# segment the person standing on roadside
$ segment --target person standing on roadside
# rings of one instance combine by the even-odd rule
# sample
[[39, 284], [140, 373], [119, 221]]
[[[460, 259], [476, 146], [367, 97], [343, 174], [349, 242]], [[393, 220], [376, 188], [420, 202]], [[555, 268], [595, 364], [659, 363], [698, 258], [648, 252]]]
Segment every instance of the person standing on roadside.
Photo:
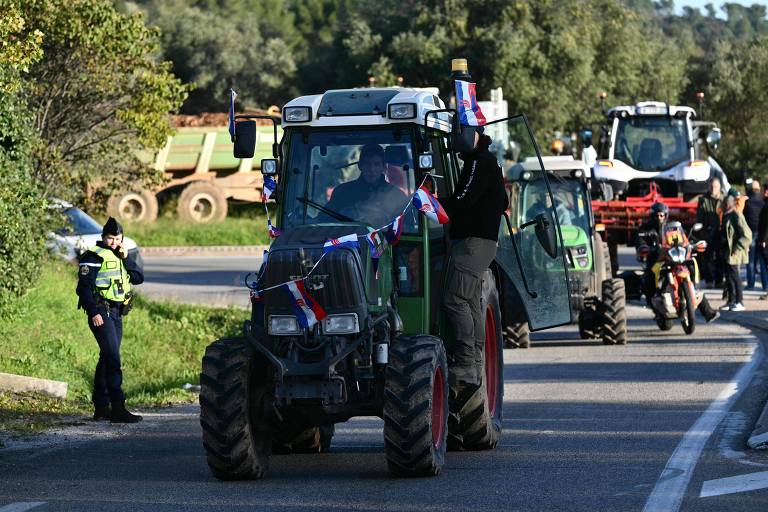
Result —
[[87, 315], [89, 327], [97, 341], [100, 350], [98, 363], [95, 370], [92, 398], [95, 422], [109, 419], [112, 423], [135, 423], [142, 420], [141, 416], [130, 413], [125, 407], [125, 397], [122, 390], [122, 376], [120, 354], [120, 347], [122, 336], [122, 317], [130, 310], [132, 297], [132, 286], [144, 282], [143, 274], [133, 258], [129, 258], [123, 243], [123, 227], [111, 216], [103, 227], [101, 241], [81, 255], [79, 266], [79, 278], [76, 291], [79, 298], [78, 307], [84, 309]]
[[[755, 232], [756, 244], [756, 257], [762, 268], [768, 268], [768, 184], [766, 184], [763, 190], [763, 207], [759, 214], [757, 231]], [[760, 300], [768, 300], [768, 288], [764, 286], [764, 294], [760, 296]], [[764, 283], [768, 278], [766, 276]]]
[[448, 282], [444, 302], [444, 307], [453, 326], [456, 338], [453, 361], [449, 368], [449, 382], [452, 387], [479, 386], [484, 373], [485, 317], [481, 307], [482, 277], [496, 255], [499, 228], [501, 217], [509, 204], [504, 186], [502, 172], [495, 157], [489, 150], [491, 138], [485, 135], [482, 127], [465, 127], [463, 129], [464, 137], [453, 146], [462, 154], [463, 167], [453, 196], [439, 199], [450, 219], [451, 256], [448, 271]]
[[720, 287], [724, 275], [718, 263], [720, 261], [721, 219], [723, 208], [723, 199], [720, 180], [714, 176], [710, 181], [709, 192], [699, 198], [696, 215], [696, 222], [703, 224], [704, 239], [707, 243], [707, 248], [703, 256], [702, 274], [707, 288]]
[[744, 311], [743, 298], [743, 291], [740, 273], [740, 265], [749, 262], [748, 252], [751, 243], [752, 233], [743, 215], [737, 210], [736, 205], [738, 198], [741, 194], [736, 189], [731, 189], [726, 199], [723, 220], [723, 235], [726, 243], [723, 248], [726, 262], [726, 281], [727, 303], [720, 309], [731, 311]]
[[[763, 291], [768, 290], [768, 270], [766, 267], [766, 261], [762, 254], [762, 250], [758, 249], [757, 240], [757, 235], [752, 240], [749, 250], [749, 261], [747, 267], [747, 283], [746, 290], [754, 290], [757, 274], [759, 271]], [[747, 224], [753, 233], [759, 234], [759, 224], [760, 214], [764, 205], [764, 201], [760, 183], [756, 180], [752, 180], [747, 191], [747, 200], [745, 205], [744, 214]]]

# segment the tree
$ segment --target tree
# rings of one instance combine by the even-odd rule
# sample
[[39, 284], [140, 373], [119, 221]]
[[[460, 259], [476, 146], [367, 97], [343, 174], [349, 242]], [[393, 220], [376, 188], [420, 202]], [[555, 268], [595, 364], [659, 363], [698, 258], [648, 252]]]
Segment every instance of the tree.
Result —
[[29, 31], [20, 10], [4, 1], [0, 0], [0, 64], [0, 316], [7, 314], [14, 299], [26, 291], [40, 259], [44, 254], [43, 243], [46, 231], [45, 222], [47, 210], [39, 188], [31, 178], [32, 168], [30, 145], [35, 136], [31, 129], [31, 116], [24, 100], [24, 76], [30, 67], [42, 57], [41, 45], [43, 34], [36, 30]]
[[137, 158], [140, 152], [161, 147], [171, 133], [167, 113], [178, 108], [188, 89], [170, 73], [170, 65], [155, 59], [159, 49], [157, 32], [146, 27], [140, 14], [126, 16], [116, 11], [109, 0], [3, 0], [22, 12], [29, 31], [41, 31], [44, 37], [42, 45], [43, 58], [31, 65], [25, 95], [34, 117], [34, 128], [41, 141], [34, 150], [35, 163], [33, 176], [41, 185], [46, 196], [53, 194], [79, 202], [94, 199], [93, 190], [110, 191], [128, 182], [147, 183], [162, 177]]

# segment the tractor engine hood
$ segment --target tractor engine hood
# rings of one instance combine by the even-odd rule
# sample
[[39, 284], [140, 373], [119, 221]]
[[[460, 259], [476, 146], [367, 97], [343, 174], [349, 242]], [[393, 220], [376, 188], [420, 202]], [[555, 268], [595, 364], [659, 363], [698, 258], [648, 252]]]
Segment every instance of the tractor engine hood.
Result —
[[[364, 283], [365, 267], [358, 249], [341, 248], [329, 252], [320, 262], [305, 283], [305, 288], [312, 298], [329, 314], [356, 313], [360, 327], [364, 326], [368, 313]], [[277, 238], [271, 247], [262, 283], [265, 288], [306, 276], [322, 256], [324, 242], [331, 238], [336, 238], [353, 233], [360, 234], [368, 233], [364, 226], [355, 224], [331, 225], [324, 224], [287, 229]], [[270, 315], [293, 315], [292, 303], [289, 296], [284, 289], [278, 288], [264, 293], [265, 324]]]

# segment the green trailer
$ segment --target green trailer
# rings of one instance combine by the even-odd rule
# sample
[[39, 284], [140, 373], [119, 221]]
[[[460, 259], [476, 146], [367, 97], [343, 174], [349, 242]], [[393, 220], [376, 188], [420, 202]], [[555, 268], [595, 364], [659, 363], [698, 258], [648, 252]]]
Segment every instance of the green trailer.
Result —
[[157, 216], [159, 202], [178, 195], [178, 214], [180, 218], [195, 222], [203, 223], [220, 221], [226, 217], [228, 201], [252, 202], [262, 200], [262, 178], [259, 169], [261, 158], [273, 158], [274, 127], [270, 124], [258, 127], [254, 158], [235, 158], [232, 154], [230, 135], [227, 126], [211, 127], [179, 127], [176, 134], [169, 137], [164, 147], [154, 156], [153, 168], [162, 173], [165, 179], [161, 185], [150, 190], [138, 188], [128, 188], [112, 196], [108, 204], [108, 213], [122, 221], [135, 222], [153, 222]]

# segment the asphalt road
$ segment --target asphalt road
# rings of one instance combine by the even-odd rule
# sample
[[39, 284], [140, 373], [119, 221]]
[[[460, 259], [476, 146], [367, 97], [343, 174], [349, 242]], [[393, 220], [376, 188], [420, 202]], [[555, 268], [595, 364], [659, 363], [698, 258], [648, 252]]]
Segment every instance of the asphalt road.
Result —
[[212, 479], [205, 462], [196, 405], [149, 412], [142, 424], [121, 427], [87, 422], [59, 434], [48, 447], [28, 447], [20, 442], [0, 451], [0, 512], [27, 510], [130, 511], [305, 510], [567, 510], [602, 511], [679, 510], [732, 511], [765, 511], [768, 507], [768, 489], [700, 497], [702, 490], [722, 492], [721, 478], [768, 472], [768, 454], [745, 452], [745, 440], [759, 410], [758, 397], [766, 395], [767, 376], [758, 366], [763, 356], [762, 342], [744, 327], [725, 323], [697, 327], [695, 335], [686, 337], [678, 325], [666, 336], [657, 331], [646, 309], [630, 307], [631, 342], [625, 348], [580, 341], [573, 326], [535, 335], [531, 350], [505, 350], [504, 432], [496, 451], [448, 454], [445, 471], [432, 479], [398, 479], [388, 476], [383, 455], [382, 422], [376, 418], [358, 418], [338, 426], [330, 454], [273, 456], [271, 472], [264, 481], [225, 483]]

